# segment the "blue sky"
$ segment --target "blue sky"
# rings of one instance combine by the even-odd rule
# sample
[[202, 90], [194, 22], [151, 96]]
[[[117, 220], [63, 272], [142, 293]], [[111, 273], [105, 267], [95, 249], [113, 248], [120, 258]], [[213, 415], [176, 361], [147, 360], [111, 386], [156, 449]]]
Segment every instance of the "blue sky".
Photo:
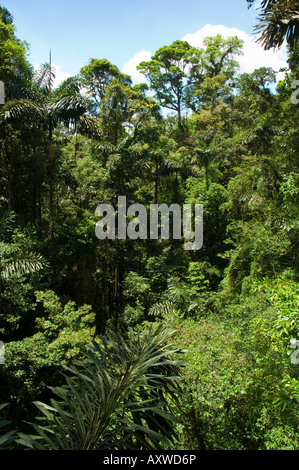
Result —
[[12, 13], [17, 30], [17, 36], [30, 43], [30, 62], [37, 65], [48, 61], [50, 47], [52, 51], [52, 61], [56, 65], [58, 80], [79, 73], [81, 67], [87, 64], [90, 58], [106, 58], [119, 67], [123, 71], [130, 74], [136, 82], [141, 81], [142, 77], [136, 73], [136, 65], [141, 60], [147, 60], [157, 49], [178, 39], [188, 40], [193, 45], [200, 46], [204, 35], [212, 35], [220, 33], [226, 36], [239, 35], [245, 42], [245, 53], [241, 61], [241, 72], [250, 71], [259, 66], [272, 66], [276, 70], [285, 63], [285, 51], [265, 53], [254, 41], [254, 26], [256, 22], [257, 10], [253, 9], [248, 10], [246, 0], [152, 0], [148, 2], [143, 0], [52, 0], [48, 2], [37, 0], [2, 0], [1, 4]]

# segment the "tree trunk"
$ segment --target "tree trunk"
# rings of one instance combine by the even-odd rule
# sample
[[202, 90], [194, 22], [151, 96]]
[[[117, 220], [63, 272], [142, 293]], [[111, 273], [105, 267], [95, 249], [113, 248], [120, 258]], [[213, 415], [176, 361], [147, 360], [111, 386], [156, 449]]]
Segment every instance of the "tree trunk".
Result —
[[55, 148], [52, 142], [50, 142], [49, 147], [49, 183], [50, 187], [49, 202], [49, 216], [50, 214], [49, 226], [51, 246], [51, 255], [54, 272], [55, 272], [56, 260], [55, 240], [54, 217], [54, 176], [55, 154]]
[[158, 204], [158, 191], [159, 175], [159, 171], [158, 162], [156, 162], [155, 169], [155, 192], [154, 203], [157, 204]]
[[182, 124], [181, 107], [181, 97], [179, 92], [178, 94], [178, 99], [177, 103], [178, 109], [178, 128], [180, 134], [182, 131]]

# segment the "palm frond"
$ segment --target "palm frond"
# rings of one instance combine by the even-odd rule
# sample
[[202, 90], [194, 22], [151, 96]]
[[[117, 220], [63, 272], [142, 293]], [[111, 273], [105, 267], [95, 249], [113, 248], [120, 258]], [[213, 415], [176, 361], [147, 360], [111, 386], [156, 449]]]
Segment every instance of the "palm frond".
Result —
[[43, 106], [33, 101], [29, 100], [16, 100], [8, 102], [4, 107], [3, 105], [0, 115], [0, 123], [4, 123], [8, 121], [23, 122], [29, 124], [33, 124], [45, 120], [45, 110]]
[[46, 267], [47, 264], [42, 256], [38, 254], [32, 252], [26, 253], [20, 253], [14, 254], [14, 260], [4, 265], [0, 274], [3, 279], [8, 279], [15, 274], [23, 275], [28, 274], [32, 274]]
[[64, 81], [54, 90], [53, 95], [55, 96], [64, 95], [70, 93], [79, 94], [81, 91], [83, 85], [82, 82], [82, 78], [79, 76], [74, 76], [68, 78]]
[[168, 343], [174, 331], [160, 327], [141, 333], [136, 333], [131, 329], [126, 337], [118, 334], [100, 338], [94, 343], [89, 355], [84, 361], [76, 361], [71, 367], [65, 367], [66, 386], [52, 388], [53, 393], [57, 396], [58, 400], [51, 399], [51, 406], [39, 402], [35, 404], [43, 415], [41, 424], [35, 423], [34, 428], [38, 436], [25, 438], [22, 443], [36, 449], [74, 450], [141, 449], [158, 449], [167, 444], [175, 437], [174, 423], [178, 420], [173, 416], [168, 401], [175, 400], [179, 391], [179, 374], [182, 361], [173, 359], [173, 355], [179, 352]]
[[87, 114], [83, 114], [85, 115], [80, 116], [77, 122], [77, 131], [84, 136], [99, 140], [101, 137], [101, 130], [98, 122], [96, 118]]
[[[16, 432], [13, 430], [7, 431], [5, 428], [12, 423], [1, 416], [0, 416], [0, 450], [9, 450], [11, 449], [11, 445], [16, 441], [17, 437]], [[8, 405], [9, 404], [5, 403], [4, 404], [0, 404], [0, 413], [2, 413], [2, 410], [8, 406]]]
[[52, 90], [54, 85], [54, 81], [56, 77], [56, 72], [54, 67], [48, 63], [45, 63], [40, 66], [35, 72], [33, 79], [34, 84], [36, 89], [43, 90], [48, 94], [50, 90]]
[[49, 111], [54, 118], [64, 121], [67, 121], [78, 118], [85, 113], [88, 107], [88, 101], [81, 96], [71, 93], [62, 97], [58, 96], [58, 98], [54, 100], [49, 107]]
[[174, 276], [168, 280], [168, 291], [174, 303], [180, 303], [182, 299], [184, 302], [189, 300], [189, 290], [188, 286], [181, 281], [179, 277]]
[[170, 314], [175, 311], [175, 307], [173, 303], [170, 301], [166, 301], [158, 303], [157, 303], [152, 306], [149, 311], [149, 315], [158, 318], [162, 318]]
[[259, 17], [260, 23], [256, 26], [256, 30], [260, 33], [258, 40], [266, 50], [273, 48], [280, 48], [285, 39], [292, 51], [296, 43], [299, 39], [299, 10], [297, 1], [290, 0], [282, 2], [265, 1], [262, 5], [263, 11]]

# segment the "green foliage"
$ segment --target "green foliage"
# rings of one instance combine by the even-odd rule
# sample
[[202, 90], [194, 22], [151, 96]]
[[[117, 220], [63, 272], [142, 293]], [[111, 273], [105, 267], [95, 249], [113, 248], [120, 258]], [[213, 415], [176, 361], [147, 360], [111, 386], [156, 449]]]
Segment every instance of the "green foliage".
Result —
[[51, 291], [46, 292], [36, 292], [36, 297], [38, 302], [42, 302], [47, 317], [37, 318], [36, 323], [37, 329], [42, 331], [44, 335], [50, 343], [47, 352], [49, 354], [50, 362], [61, 364], [64, 360], [64, 358], [68, 359], [76, 357], [81, 352], [83, 347], [91, 342], [95, 333], [95, 329], [92, 325], [94, 324], [95, 316], [90, 306], [84, 305], [75, 310], [75, 302], [69, 301], [63, 308], [57, 295]]
[[5, 403], [0, 405], [0, 413], [1, 411], [0, 420], [0, 450], [10, 450], [14, 449], [12, 444], [16, 441], [17, 437], [16, 432], [12, 430], [7, 431], [7, 426], [11, 424], [9, 420], [3, 419], [2, 412], [3, 414], [3, 409], [9, 405]]
[[30, 244], [27, 239], [25, 243], [21, 234], [16, 230], [14, 230], [14, 213], [9, 213], [3, 215], [0, 225], [1, 234], [1, 238], [9, 240], [13, 237], [13, 242], [9, 243], [0, 241], [0, 330], [8, 336], [12, 331], [19, 329], [21, 317], [31, 309], [35, 309], [30, 297], [33, 293], [31, 284], [27, 282], [29, 275], [31, 276], [47, 267], [47, 263], [43, 256], [28, 249]]
[[225, 39], [219, 34], [213, 37], [207, 37], [203, 40], [206, 47], [204, 55], [204, 63], [206, 71], [208, 77], [215, 77], [220, 75], [218, 74], [223, 74], [227, 78], [231, 78], [234, 74], [235, 69], [239, 66], [238, 62], [235, 60], [234, 56], [242, 54], [243, 41], [236, 36]]
[[0, 31], [0, 79], [6, 83], [15, 78], [20, 73], [29, 74], [30, 67], [26, 57], [28, 50], [28, 44], [17, 38], [15, 34], [15, 27], [12, 23], [13, 19], [8, 10], [1, 6]]
[[43, 268], [45, 265], [44, 258], [43, 260], [42, 256], [34, 253], [21, 253], [15, 255], [15, 260], [5, 264], [2, 268], [1, 274], [3, 279], [8, 279], [15, 274], [21, 274], [19, 275], [29, 274], [33, 273]]
[[83, 83], [85, 87], [87, 87], [90, 96], [94, 102], [93, 112], [96, 113], [99, 105], [105, 94], [106, 89], [109, 85], [114, 79], [122, 79], [122, 81], [128, 81], [129, 78], [120, 73], [119, 69], [114, 65], [110, 63], [107, 59], [100, 59], [90, 59], [90, 60], [88, 65], [81, 68], [81, 75], [83, 79]]
[[185, 319], [174, 311], [165, 313], [163, 323], [172, 326], [176, 329], [175, 344], [179, 347], [184, 346], [187, 350], [185, 358], [186, 366], [182, 373], [183, 395], [180, 405], [180, 418], [183, 428], [180, 443], [184, 448], [197, 449], [290, 449], [297, 449], [299, 436], [298, 421], [299, 406], [298, 395], [298, 366], [291, 361], [291, 339], [298, 337], [298, 326], [296, 322], [298, 314], [298, 284], [292, 278], [291, 273], [285, 273], [282, 277], [272, 280], [256, 281], [248, 297], [243, 297], [238, 305], [227, 305], [220, 319], [211, 313], [198, 321], [192, 318]]
[[[203, 222], [204, 226], [204, 243], [203, 250], [204, 256], [208, 256], [210, 260], [217, 262], [217, 258], [213, 257], [223, 250], [224, 246], [223, 244], [226, 237], [226, 230], [227, 224], [225, 215], [222, 211], [222, 205], [227, 201], [227, 189], [220, 184], [213, 182], [209, 185], [194, 178], [187, 179], [188, 196], [185, 202], [191, 204], [203, 204], [203, 208], [204, 218]], [[218, 216], [214, 217], [217, 211]]]
[[124, 296], [127, 302], [124, 312], [124, 325], [135, 325], [140, 323], [145, 316], [145, 311], [148, 306], [152, 296], [150, 290], [150, 284], [149, 279], [139, 275], [131, 270], [125, 278], [123, 287], [124, 289]]
[[13, 341], [5, 343], [5, 364], [0, 368], [1, 382], [6, 384], [5, 390], [1, 390], [1, 399], [8, 394], [12, 397], [14, 412], [17, 417], [22, 411], [22, 406], [25, 410], [34, 399], [44, 393], [47, 386], [58, 380], [57, 376], [62, 364], [68, 364], [73, 360], [81, 357], [92, 342], [95, 335], [95, 329], [94, 325], [95, 315], [91, 310], [91, 306], [83, 305], [76, 309], [74, 302], [70, 301], [63, 306], [58, 297], [53, 291], [36, 292], [37, 303], [43, 303], [43, 314], [36, 318], [35, 333], [31, 336], [26, 337], [19, 341]]
[[97, 339], [85, 361], [78, 361], [70, 367], [66, 368], [66, 386], [51, 388], [58, 399], [51, 399], [51, 406], [39, 402], [35, 403], [44, 416], [43, 423], [33, 425], [37, 434], [35, 438], [23, 434], [21, 442], [31, 448], [41, 450], [107, 450], [158, 449], [168, 445], [174, 436], [174, 424], [176, 420], [172, 413], [169, 399], [175, 399], [178, 392], [179, 368], [181, 361], [171, 359], [176, 351], [168, 342], [172, 333], [169, 329], [155, 328], [137, 335], [131, 330], [127, 338], [118, 335]]
[[[298, 367], [296, 363], [298, 334], [298, 253], [299, 135], [298, 108], [291, 102], [292, 84], [297, 79], [299, 58], [295, 46], [288, 56], [289, 69], [273, 94], [276, 72], [263, 66], [251, 73], [238, 74], [237, 56], [242, 53], [242, 41], [236, 37], [226, 38], [219, 36], [204, 38], [202, 50], [180, 40], [159, 48], [150, 61], [139, 65], [149, 84], [132, 85], [132, 80], [106, 59], [90, 59], [78, 76], [70, 77], [55, 89], [55, 69], [46, 63], [37, 70], [26, 61], [27, 44], [16, 38], [12, 15], [0, 6], [0, 77], [5, 83], [6, 101], [0, 112], [0, 334], [5, 346], [5, 363], [0, 368], [0, 403], [10, 401], [7, 417], [21, 431], [28, 446], [48, 448], [239, 449], [298, 449]], [[117, 207], [118, 196], [126, 196], [128, 206], [139, 202], [149, 209], [151, 204], [203, 204], [204, 239], [201, 251], [184, 251], [184, 240], [97, 239], [95, 235], [96, 207], [103, 202]], [[285, 35], [291, 46], [296, 36], [296, 9], [291, 2], [261, 2], [266, 23], [262, 39], [277, 45]], [[166, 355], [186, 347], [186, 366], [182, 371], [182, 395], [177, 385], [177, 362]], [[36, 422], [37, 440], [26, 436], [35, 411], [32, 402], [38, 400], [46, 428]], [[174, 349], [168, 349], [166, 331], [151, 329], [155, 323], [175, 326]], [[91, 355], [87, 358], [87, 349], [98, 335], [102, 335]], [[58, 398], [49, 405], [50, 395], [50, 386]], [[62, 365], [67, 367], [65, 382], [60, 372]], [[160, 106], [176, 114], [162, 115]], [[179, 416], [180, 422], [173, 422], [173, 414]], [[110, 328], [115, 336], [105, 336]]]
[[[299, 38], [298, 11], [298, 4], [296, 0], [286, 0], [282, 1], [268, 0], [262, 0], [262, 10], [258, 18], [259, 22], [256, 28], [260, 34], [259, 40], [266, 50], [272, 48], [281, 47], [285, 39], [291, 49], [292, 50]], [[250, 7], [254, 2], [254, 0], [247, 0]]]
[[202, 450], [206, 449], [213, 450], [254, 448], [255, 440], [251, 433], [251, 428], [255, 419], [252, 415], [248, 400], [247, 391], [251, 384], [250, 369], [246, 353], [242, 348], [237, 332], [231, 331], [219, 322], [209, 319], [198, 321], [191, 319], [183, 320], [180, 316], [171, 314], [167, 317], [166, 322], [177, 330], [175, 341], [176, 347], [183, 347], [187, 349], [185, 357], [186, 366], [183, 371], [182, 378], [183, 397], [180, 403], [180, 420], [183, 427], [183, 432], [179, 444], [184, 449]]
[[142, 62], [138, 67], [146, 76], [149, 80], [152, 87], [156, 94], [156, 96], [161, 105], [170, 109], [177, 111], [179, 119], [179, 126], [181, 123], [181, 113], [183, 105], [183, 95], [186, 82], [188, 66], [195, 66], [198, 64], [200, 53], [197, 49], [192, 47], [185, 41], [174, 41], [171, 45], [160, 48], [152, 58], [151, 62]]

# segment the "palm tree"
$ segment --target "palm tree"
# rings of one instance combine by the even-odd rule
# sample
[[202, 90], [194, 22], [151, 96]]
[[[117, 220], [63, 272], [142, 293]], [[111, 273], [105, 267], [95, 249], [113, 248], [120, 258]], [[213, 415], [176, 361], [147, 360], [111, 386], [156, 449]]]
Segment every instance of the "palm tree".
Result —
[[2, 108], [0, 114], [0, 122], [2, 125], [14, 123], [21, 124], [30, 127], [39, 127], [45, 129], [48, 135], [48, 156], [49, 178], [49, 227], [51, 243], [52, 261], [55, 269], [55, 243], [53, 210], [54, 202], [54, 172], [56, 156], [55, 155], [55, 139], [54, 132], [58, 125], [62, 125], [68, 128], [75, 133], [81, 133], [90, 137], [99, 138], [100, 134], [99, 128], [97, 120], [88, 113], [92, 105], [89, 99], [84, 96], [82, 92], [82, 83], [78, 77], [71, 77], [64, 82], [57, 88], [53, 90], [53, 86], [55, 77], [55, 72], [51, 64], [44, 64], [33, 74], [32, 79], [26, 86], [22, 82], [22, 87], [19, 91], [20, 98], [7, 102]]
[[174, 200], [178, 200], [178, 189], [179, 185], [178, 178], [179, 174], [186, 179], [187, 177], [192, 175], [192, 168], [191, 168], [189, 155], [186, 149], [176, 149], [175, 142], [167, 136], [162, 135], [153, 148], [148, 151], [148, 158], [144, 165], [145, 170], [149, 172], [151, 177], [154, 181], [154, 203], [158, 204], [161, 179], [175, 173], [174, 190]]
[[[295, 45], [299, 38], [299, 9], [298, 0], [263, 0], [261, 4], [262, 12], [259, 16], [259, 23], [256, 27], [256, 30], [261, 34], [258, 40], [264, 47], [267, 50], [281, 46], [285, 39], [291, 50], [294, 50]], [[250, 7], [254, 2], [254, 0], [247, 0]]]
[[37, 401], [36, 405], [43, 414], [42, 424], [33, 424], [37, 436], [20, 435], [22, 444], [38, 450], [135, 450], [160, 449], [169, 444], [175, 436], [175, 424], [177, 420], [173, 415], [171, 402], [175, 400], [180, 390], [179, 383], [179, 367], [183, 365], [182, 361], [173, 359], [172, 356], [180, 351], [172, 348], [168, 342], [173, 331], [158, 326], [142, 333], [135, 333], [131, 329], [127, 337], [119, 335], [99, 339], [94, 343], [89, 355], [84, 361], [78, 361], [70, 367], [66, 367], [66, 386], [52, 388], [59, 401], [51, 399], [51, 406]]
[[198, 146], [196, 149], [196, 153], [198, 161], [200, 166], [203, 165], [205, 169], [205, 173], [206, 187], [207, 191], [209, 188], [209, 168], [212, 156], [212, 154], [211, 149], [210, 149], [208, 144], [203, 140], [199, 140], [198, 142]]

